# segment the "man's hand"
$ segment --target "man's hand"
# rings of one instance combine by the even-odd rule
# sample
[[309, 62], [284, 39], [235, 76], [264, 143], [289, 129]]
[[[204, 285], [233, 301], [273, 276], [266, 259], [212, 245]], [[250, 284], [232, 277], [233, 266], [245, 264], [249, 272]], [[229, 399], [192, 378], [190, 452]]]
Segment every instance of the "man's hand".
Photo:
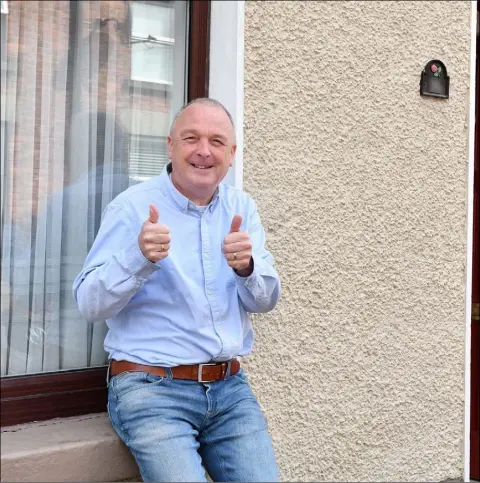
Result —
[[240, 231], [240, 227], [242, 222], [242, 217], [239, 215], [235, 215], [232, 221], [230, 231], [224, 240], [224, 245], [222, 250], [230, 267], [235, 270], [237, 274], [243, 277], [248, 277], [253, 271], [253, 260], [251, 251], [252, 245], [248, 233]]
[[143, 223], [141, 231], [138, 237], [139, 246], [143, 254], [150, 262], [155, 263], [167, 257], [171, 239], [169, 233], [169, 228], [166, 226], [158, 223], [159, 215], [158, 208], [152, 204], [150, 206], [149, 218]]

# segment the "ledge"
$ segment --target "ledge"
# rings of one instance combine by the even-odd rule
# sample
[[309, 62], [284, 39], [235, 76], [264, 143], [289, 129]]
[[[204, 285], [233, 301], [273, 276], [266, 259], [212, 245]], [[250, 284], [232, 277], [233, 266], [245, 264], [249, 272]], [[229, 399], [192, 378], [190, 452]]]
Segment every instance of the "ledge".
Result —
[[106, 482], [130, 480], [139, 478], [138, 468], [128, 449], [118, 437], [112, 428], [106, 413], [101, 413], [69, 418], [64, 418], [7, 427], [1, 429], [1, 481], [16, 482], [41, 481], [58, 482]]

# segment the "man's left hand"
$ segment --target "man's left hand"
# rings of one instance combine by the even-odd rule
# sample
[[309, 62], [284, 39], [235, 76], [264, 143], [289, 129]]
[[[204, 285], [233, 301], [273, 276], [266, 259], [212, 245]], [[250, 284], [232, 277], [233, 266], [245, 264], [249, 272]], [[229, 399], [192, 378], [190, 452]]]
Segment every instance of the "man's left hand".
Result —
[[242, 222], [242, 217], [239, 215], [235, 215], [232, 221], [230, 231], [224, 240], [224, 245], [222, 250], [230, 267], [239, 275], [243, 277], [248, 277], [253, 271], [252, 245], [249, 236], [247, 232], [240, 231], [240, 227]]

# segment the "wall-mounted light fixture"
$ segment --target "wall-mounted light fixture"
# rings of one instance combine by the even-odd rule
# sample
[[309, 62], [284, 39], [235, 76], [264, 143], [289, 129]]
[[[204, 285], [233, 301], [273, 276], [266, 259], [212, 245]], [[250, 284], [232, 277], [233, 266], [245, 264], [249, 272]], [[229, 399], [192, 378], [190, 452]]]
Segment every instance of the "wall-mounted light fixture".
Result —
[[444, 64], [438, 60], [432, 60], [427, 63], [422, 72], [420, 82], [420, 95], [448, 99], [449, 97], [449, 77], [447, 74], [447, 70]]

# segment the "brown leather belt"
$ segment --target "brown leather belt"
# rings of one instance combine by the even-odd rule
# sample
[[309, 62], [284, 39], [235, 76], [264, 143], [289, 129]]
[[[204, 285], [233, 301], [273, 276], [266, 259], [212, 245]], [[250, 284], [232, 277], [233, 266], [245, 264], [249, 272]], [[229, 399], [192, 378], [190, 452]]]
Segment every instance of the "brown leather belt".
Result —
[[[200, 382], [213, 382], [225, 379], [229, 365], [230, 367], [230, 375], [234, 375], [240, 371], [240, 362], [234, 358], [229, 361], [218, 363], [206, 363], [202, 364], [177, 366], [171, 368], [172, 377], [180, 379], [193, 380]], [[165, 367], [138, 364], [123, 360], [119, 361], [111, 360], [109, 373], [110, 377], [117, 375], [124, 372], [144, 372], [163, 377], [168, 375]]]

